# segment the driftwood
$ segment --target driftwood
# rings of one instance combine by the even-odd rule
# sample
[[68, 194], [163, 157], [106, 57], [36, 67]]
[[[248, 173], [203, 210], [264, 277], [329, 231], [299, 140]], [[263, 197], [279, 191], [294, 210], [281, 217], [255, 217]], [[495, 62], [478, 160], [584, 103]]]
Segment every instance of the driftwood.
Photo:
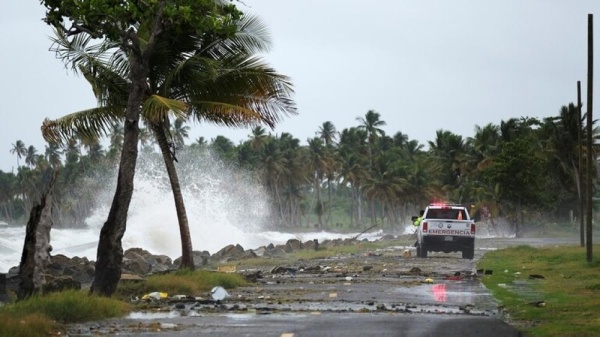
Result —
[[376, 224], [364, 230], [352, 238], [352, 240], [357, 240], [361, 235], [370, 230], [378, 226], [378, 224]]
[[46, 280], [45, 279], [46, 268], [50, 261], [50, 252], [52, 248], [50, 244], [50, 232], [52, 225], [52, 220], [51, 216], [53, 193], [53, 187], [59, 171], [55, 171], [49, 185], [47, 193], [43, 194], [39, 203], [32, 208], [26, 229], [26, 233], [23, 251], [19, 268], [19, 275], [20, 281], [17, 296], [19, 300], [24, 299], [36, 293], [41, 292]]

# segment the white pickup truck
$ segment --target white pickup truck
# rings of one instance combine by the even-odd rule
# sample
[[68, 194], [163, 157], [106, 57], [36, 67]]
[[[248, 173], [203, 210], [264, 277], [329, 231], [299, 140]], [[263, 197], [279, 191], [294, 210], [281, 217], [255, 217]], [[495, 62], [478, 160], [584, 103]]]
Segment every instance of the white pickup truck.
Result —
[[461, 205], [433, 204], [427, 207], [424, 211], [421, 222], [417, 230], [417, 241], [416, 245], [418, 257], [426, 258], [429, 251], [447, 253], [461, 251], [463, 259], [473, 259], [476, 228], [474, 220], [470, 219], [467, 208]]

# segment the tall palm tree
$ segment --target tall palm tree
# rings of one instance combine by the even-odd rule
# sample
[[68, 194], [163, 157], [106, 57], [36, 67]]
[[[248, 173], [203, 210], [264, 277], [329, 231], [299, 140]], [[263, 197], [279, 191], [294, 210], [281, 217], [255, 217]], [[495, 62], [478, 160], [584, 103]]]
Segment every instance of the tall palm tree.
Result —
[[27, 149], [27, 153], [25, 157], [25, 161], [27, 165], [31, 168], [33, 168], [37, 165], [38, 159], [37, 149], [32, 145], [30, 145]]
[[61, 156], [63, 152], [60, 148], [59, 144], [55, 142], [49, 142], [45, 147], [45, 158], [52, 167], [56, 168], [60, 166], [61, 164]]
[[326, 155], [329, 159], [330, 165], [327, 165], [325, 175], [327, 179], [328, 199], [328, 213], [327, 222], [332, 221], [332, 209], [331, 205], [332, 201], [333, 184], [335, 177], [334, 177], [336, 170], [337, 162], [335, 154], [335, 148], [337, 136], [337, 132], [335, 126], [330, 121], [326, 121], [319, 127], [318, 136], [325, 142]]
[[182, 118], [176, 118], [170, 131], [170, 136], [173, 141], [174, 145], [175, 146], [180, 149], [184, 147], [184, 140], [189, 137], [189, 133], [190, 127], [184, 124], [185, 120]]
[[307, 165], [305, 165], [305, 158], [304, 153], [305, 147], [300, 147], [300, 140], [294, 137], [290, 134], [284, 132], [278, 137], [277, 141], [284, 158], [286, 168], [283, 172], [283, 177], [281, 178], [282, 192], [285, 199], [284, 224], [296, 226], [301, 226], [302, 214], [301, 202], [304, 196], [302, 187], [308, 180]]
[[11, 154], [15, 154], [17, 157], [17, 170], [20, 165], [19, 160], [20, 159], [27, 155], [27, 150], [26, 146], [23, 141], [19, 140], [17, 140], [13, 145], [12, 143], [12, 148], [10, 151]]
[[364, 117], [356, 117], [360, 124], [358, 128], [367, 132], [367, 136], [369, 147], [369, 157], [372, 157], [373, 153], [372, 153], [375, 143], [379, 138], [385, 134], [384, 130], [380, 128], [386, 125], [386, 122], [381, 120], [381, 115], [373, 110], [369, 110]]
[[448, 192], [446, 196], [447, 200], [457, 202], [462, 202], [462, 196], [452, 195], [457, 191], [462, 179], [465, 150], [465, 143], [462, 137], [449, 131], [439, 130], [436, 133], [436, 137], [435, 141], [429, 141], [430, 153], [438, 160], [442, 167], [441, 177], [440, 178], [444, 187], [443, 188]]
[[[367, 135], [368, 145], [369, 173], [373, 174], [375, 170], [374, 166], [375, 162], [374, 158], [376, 154], [374, 153], [377, 143], [381, 137], [385, 135], [384, 130], [380, 128], [387, 124], [381, 120], [381, 115], [373, 110], [369, 110], [364, 117], [357, 117], [357, 120], [360, 122], [359, 129], [366, 131]], [[373, 198], [369, 199], [371, 214], [371, 218], [374, 225], [375, 219], [375, 206]]]
[[315, 209], [317, 214], [319, 227], [323, 226], [324, 205], [322, 200], [321, 191], [321, 185], [327, 166], [329, 165], [324, 144], [320, 138], [315, 137], [315, 138], [308, 139], [308, 156], [307, 161], [312, 173], [311, 179], [316, 199], [316, 204]]
[[257, 126], [252, 129], [250, 137], [250, 147], [255, 151], [259, 151], [263, 149], [267, 144], [269, 140], [269, 137], [264, 127], [258, 126]]
[[362, 224], [363, 214], [363, 197], [361, 192], [363, 183], [369, 175], [370, 165], [368, 153], [367, 139], [368, 135], [366, 131], [357, 127], [345, 129], [340, 133], [340, 139], [338, 149], [340, 164], [340, 178], [342, 184], [349, 184], [352, 192], [351, 214], [352, 214], [351, 220], [353, 226], [356, 223], [358, 225]]
[[[182, 267], [193, 268], [192, 248], [186, 212], [174, 163], [175, 158], [167, 136], [170, 117], [210, 122], [230, 126], [242, 126], [262, 123], [272, 127], [285, 114], [295, 114], [295, 103], [291, 100], [292, 86], [287, 77], [279, 74], [252, 53], [259, 51], [264, 51], [269, 42], [264, 38], [264, 27], [258, 19], [248, 16], [238, 22], [238, 33], [224, 40], [214, 36], [203, 37], [166, 35], [158, 42], [159, 48], [150, 61], [151, 75], [148, 81], [148, 92], [143, 101], [142, 117], [152, 130], [162, 153], [173, 191], [182, 241]], [[106, 125], [123, 120], [128, 74], [127, 59], [118, 53], [112, 63], [104, 64], [98, 54], [82, 55], [83, 46], [74, 46], [68, 41], [57, 39], [67, 53], [75, 53], [82, 61], [80, 68], [92, 86], [101, 104], [101, 108], [91, 109], [58, 121], [45, 121], [44, 126], [45, 136], [51, 138], [69, 136], [75, 126], [73, 120], [78, 118], [77, 129], [82, 135], [105, 133]]]
[[337, 138], [337, 132], [335, 127], [333, 123], [329, 121], [325, 121], [319, 128], [318, 135], [324, 142], [326, 146], [332, 146], [335, 142]]

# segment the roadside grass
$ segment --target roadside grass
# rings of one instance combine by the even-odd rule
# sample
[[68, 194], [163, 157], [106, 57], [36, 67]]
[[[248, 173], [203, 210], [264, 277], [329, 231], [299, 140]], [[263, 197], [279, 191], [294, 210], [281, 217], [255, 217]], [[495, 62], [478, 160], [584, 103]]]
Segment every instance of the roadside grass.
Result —
[[[560, 246], [537, 248], [526, 246], [519, 246], [486, 253], [478, 264], [478, 268], [493, 271], [493, 275], [486, 275], [481, 279], [485, 285], [500, 302], [508, 314], [508, 320], [528, 336], [600, 336], [600, 317], [597, 312], [600, 307], [600, 294], [599, 261], [587, 263], [585, 248], [577, 246]], [[594, 245], [593, 250], [598, 251], [600, 245]], [[544, 301], [544, 305], [540, 306], [539, 301]]]
[[0, 336], [23, 337], [40, 337], [55, 334], [60, 330], [60, 325], [46, 316], [41, 314], [19, 315], [7, 313], [0, 309]]
[[211, 290], [214, 286], [220, 286], [226, 289], [247, 285], [248, 283], [241, 274], [235, 273], [224, 273], [202, 270], [189, 271], [191, 270], [179, 270], [171, 273], [160, 275], [153, 275], [140, 282], [120, 282], [118, 287], [116, 296], [120, 298], [128, 300], [133, 296], [141, 297], [145, 294], [153, 292], [164, 292], [170, 295], [182, 294], [189, 295], [200, 295]]
[[92, 295], [85, 291], [70, 290], [57, 293], [52, 293], [45, 295], [35, 295], [25, 300], [0, 307], [0, 336], [13, 336], [17, 337], [24, 336], [47, 336], [60, 331], [62, 324], [99, 320], [107, 318], [123, 316], [130, 311], [130, 307], [127, 303], [114, 299]]

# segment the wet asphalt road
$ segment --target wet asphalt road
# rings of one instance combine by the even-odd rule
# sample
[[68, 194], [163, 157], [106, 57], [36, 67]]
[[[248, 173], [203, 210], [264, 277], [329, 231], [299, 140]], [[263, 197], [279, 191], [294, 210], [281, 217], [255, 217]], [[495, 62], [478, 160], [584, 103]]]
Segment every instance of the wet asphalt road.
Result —
[[[262, 315], [255, 316], [246, 314], [213, 315], [202, 317], [170, 319], [168, 323], [161, 323], [152, 331], [134, 333], [123, 331], [114, 331], [114, 336], [222, 336], [227, 337], [244, 336], [305, 337], [330, 336], [334, 337], [361, 336], [451, 337], [497, 337], [520, 336], [518, 331], [499, 319], [487, 317], [453, 316], [426, 314], [398, 314], [382, 313], [378, 314], [368, 313], [286, 313], [284, 314]], [[178, 328], [171, 328], [170, 324], [176, 324]]]
[[[416, 258], [413, 246], [401, 245], [359, 256], [345, 256], [315, 261], [300, 261], [284, 267], [290, 272], [269, 273], [270, 268], [261, 270], [263, 276], [255, 285], [231, 290], [228, 298], [216, 303], [191, 301], [171, 303], [170, 310], [151, 313], [134, 313], [128, 318], [69, 326], [68, 336], [272, 336], [289, 337], [312, 336], [488, 336], [492, 337], [519, 336], [518, 330], [506, 323], [497, 303], [480, 281], [484, 275], [476, 273], [476, 262], [485, 252], [495, 248], [513, 245], [509, 239], [504, 241], [478, 240], [474, 260], [460, 259], [460, 253], [449, 254], [433, 253], [427, 259]], [[406, 250], [412, 251], [407, 257]]]

